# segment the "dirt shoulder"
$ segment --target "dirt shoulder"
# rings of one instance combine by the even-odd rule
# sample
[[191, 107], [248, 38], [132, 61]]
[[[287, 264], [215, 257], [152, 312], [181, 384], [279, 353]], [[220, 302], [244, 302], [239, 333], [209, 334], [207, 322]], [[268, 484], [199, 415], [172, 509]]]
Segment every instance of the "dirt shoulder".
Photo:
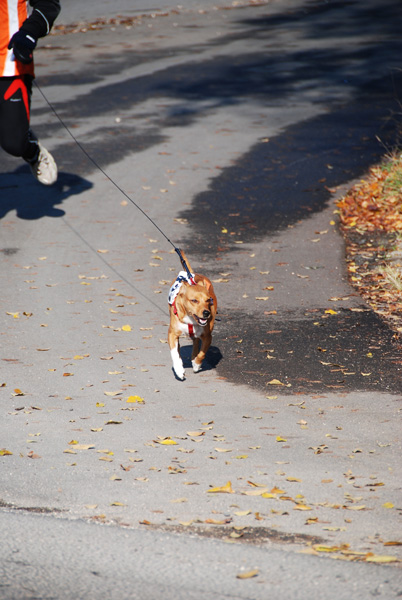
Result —
[[380, 165], [372, 168], [367, 178], [355, 185], [338, 203], [341, 229], [345, 238], [347, 267], [351, 285], [356, 288], [371, 307], [393, 330], [397, 339], [401, 340], [402, 328], [402, 154], [399, 152], [385, 158]]

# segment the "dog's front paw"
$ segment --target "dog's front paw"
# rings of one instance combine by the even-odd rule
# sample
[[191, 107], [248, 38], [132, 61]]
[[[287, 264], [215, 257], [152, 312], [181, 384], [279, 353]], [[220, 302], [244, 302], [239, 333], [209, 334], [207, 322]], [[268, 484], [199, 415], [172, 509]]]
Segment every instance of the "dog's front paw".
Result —
[[185, 379], [185, 371], [182, 363], [175, 363], [177, 364], [173, 364], [173, 369], [178, 379], [183, 380]]
[[202, 366], [202, 363], [197, 363], [196, 360], [192, 360], [192, 364], [194, 373], [196, 373], [200, 371]]

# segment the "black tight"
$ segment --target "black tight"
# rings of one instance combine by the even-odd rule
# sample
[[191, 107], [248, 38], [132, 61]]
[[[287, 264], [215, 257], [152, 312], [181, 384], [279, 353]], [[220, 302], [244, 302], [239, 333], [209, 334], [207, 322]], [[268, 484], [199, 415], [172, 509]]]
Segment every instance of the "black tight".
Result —
[[17, 77], [4, 77], [0, 78], [0, 146], [8, 153], [17, 157], [21, 157], [26, 160], [31, 161], [35, 160], [38, 154], [38, 142], [36, 137], [30, 128], [30, 107], [32, 88], [32, 78], [29, 76], [21, 76]]

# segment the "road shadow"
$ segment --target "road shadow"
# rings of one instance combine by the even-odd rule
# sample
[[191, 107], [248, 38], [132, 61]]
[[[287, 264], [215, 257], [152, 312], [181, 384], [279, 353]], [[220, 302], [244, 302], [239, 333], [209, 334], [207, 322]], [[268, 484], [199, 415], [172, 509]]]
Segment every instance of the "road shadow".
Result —
[[72, 196], [78, 195], [92, 188], [93, 184], [86, 179], [71, 173], [59, 172], [57, 183], [51, 186], [43, 186], [35, 180], [26, 165], [22, 165], [12, 173], [2, 173], [0, 181], [0, 220], [14, 210], [18, 218], [28, 220], [36, 220], [46, 216], [55, 218], [64, 216], [65, 212], [61, 207], [64, 201]]
[[252, 315], [233, 310], [221, 316], [225, 322], [225, 335], [218, 340], [226, 359], [219, 364], [218, 374], [235, 383], [249, 385], [270, 395], [288, 395], [329, 392], [342, 393], [356, 391], [402, 393], [402, 359], [401, 346], [395, 343], [394, 334], [374, 312], [367, 308], [358, 311], [345, 309], [338, 310], [336, 315], [327, 315], [324, 309], [310, 309], [306, 311], [286, 311], [280, 316]]
[[[94, 53], [80, 70], [70, 73], [45, 74], [41, 76], [41, 85], [49, 89], [53, 86], [66, 85], [75, 87], [86, 84], [90, 73], [91, 90], [80, 94], [75, 102], [54, 101], [53, 107], [68, 126], [76, 127], [98, 117], [114, 121], [115, 114], [132, 114], [118, 125], [93, 127], [81, 141], [89, 152], [103, 168], [127, 156], [159, 145], [170, 138], [169, 128], [189, 127], [212, 112], [230, 106], [259, 108], [315, 104], [318, 112], [325, 112], [329, 122], [338, 122], [335, 131], [338, 148], [343, 131], [344, 141], [348, 140], [348, 126], [353, 119], [365, 127], [366, 134], [373, 138], [382, 128], [378, 120], [387, 116], [388, 109], [398, 110], [394, 95], [393, 74], [400, 70], [402, 43], [399, 33], [399, 0], [385, 0], [377, 5], [345, 1], [310, 3], [270, 15], [267, 7], [239, 8], [230, 12], [231, 21], [219, 36], [214, 34], [193, 44], [176, 45], [172, 36], [172, 45], [166, 48], [140, 49], [127, 47], [123, 53], [109, 52], [104, 48], [101, 54]], [[92, 172], [95, 166], [74, 151], [72, 144], [64, 144], [66, 169], [82, 174]], [[315, 152], [314, 145], [320, 134], [319, 128], [311, 139], [305, 137], [299, 155]], [[150, 69], [142, 75], [127, 78], [127, 72], [135, 66], [144, 68], [149, 63]], [[200, 30], [205, 26], [204, 17], [191, 18], [191, 28]], [[363, 160], [359, 168], [344, 175], [343, 181], [367, 167], [369, 160]], [[60, 123], [46, 124], [46, 131], [51, 135], [60, 129]], [[383, 79], [382, 101], [378, 104], [379, 73]], [[323, 127], [322, 138], [329, 136], [324, 119], [316, 124]], [[104, 81], [112, 74], [122, 76], [112, 83]], [[272, 124], [261, 118], [261, 132]], [[38, 115], [48, 112], [48, 105], [35, 110]], [[120, 30], [120, 36], [129, 41], [131, 34]], [[394, 101], [384, 106], [384, 94]], [[197, 206], [204, 198], [196, 197], [193, 201]], [[168, 54], [171, 63], [166, 65], [162, 62]], [[234, 182], [242, 180], [228, 171]], [[366, 105], [371, 102], [373, 106], [369, 115]], [[361, 101], [365, 110], [359, 114]], [[287, 149], [293, 150], [291, 138]]]
[[[219, 348], [215, 346], [211, 346], [207, 353], [200, 372], [208, 371], [216, 369], [223, 357], [221, 353]], [[192, 350], [192, 343], [191, 345], [180, 346], [180, 354], [185, 368], [192, 368], [191, 358]]]

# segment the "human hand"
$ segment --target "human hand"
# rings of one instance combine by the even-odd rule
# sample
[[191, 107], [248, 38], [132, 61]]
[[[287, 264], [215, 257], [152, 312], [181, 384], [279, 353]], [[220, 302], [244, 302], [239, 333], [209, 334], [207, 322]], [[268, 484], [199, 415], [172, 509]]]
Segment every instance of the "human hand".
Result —
[[33, 58], [33, 51], [36, 47], [37, 41], [31, 34], [27, 32], [21, 29], [15, 33], [10, 40], [8, 47], [9, 49], [13, 48], [14, 55], [17, 60], [24, 64], [28, 64], [32, 62]]

